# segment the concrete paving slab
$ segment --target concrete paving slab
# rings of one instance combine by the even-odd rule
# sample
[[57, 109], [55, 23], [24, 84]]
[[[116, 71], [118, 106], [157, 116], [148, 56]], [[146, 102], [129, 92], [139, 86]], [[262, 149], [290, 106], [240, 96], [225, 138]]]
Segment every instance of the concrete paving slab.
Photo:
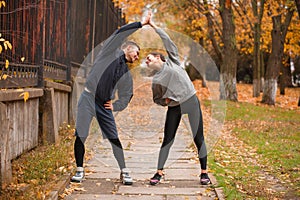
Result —
[[109, 195], [95, 194], [82, 194], [80, 195], [76, 195], [68, 196], [64, 199], [69, 200], [133, 200], [131, 199], [140, 200], [165, 200], [165, 197], [156, 195], [154, 196], [146, 195], [148, 196], [131, 195], [127, 195], [113, 194]]
[[107, 179], [95, 179], [97, 180], [89, 179], [85, 179], [82, 183], [74, 185], [75, 186], [71, 185], [74, 190], [72, 194], [76, 195], [77, 194], [110, 194], [115, 190], [115, 186], [116, 187], [114, 182], [110, 180], [110, 181], [105, 180]]
[[117, 194], [124, 194], [129, 195], [127, 194], [136, 195], [180, 195], [197, 195], [205, 193], [206, 188], [178, 188], [160, 187], [160, 188], [153, 186], [155, 187], [132, 187], [120, 186], [117, 192]]
[[166, 164], [168, 165], [164, 168], [167, 169], [200, 169], [200, 167], [198, 163], [192, 162], [186, 161], [188, 162], [184, 162], [178, 163], [179, 162], [174, 162], [171, 164]]
[[120, 171], [118, 172], [114, 171], [112, 172], [105, 173], [103, 172], [94, 172], [87, 175], [86, 174], [86, 179], [119, 179], [120, 177]]
[[183, 169], [166, 169], [165, 172], [165, 180], [199, 180], [199, 175], [200, 173], [199, 169], [185, 169], [181, 168]]
[[171, 195], [167, 196], [166, 195], [165, 200], [210, 200], [214, 199], [212, 197], [204, 196], [189, 196], [185, 195], [177, 196], [169, 196]]

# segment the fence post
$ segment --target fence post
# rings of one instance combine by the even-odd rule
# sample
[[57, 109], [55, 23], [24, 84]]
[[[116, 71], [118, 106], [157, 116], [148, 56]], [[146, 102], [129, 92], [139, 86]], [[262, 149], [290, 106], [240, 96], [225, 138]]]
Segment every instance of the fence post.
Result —
[[67, 3], [67, 16], [66, 21], [67, 19], [66, 33], [66, 37], [67, 41], [66, 45], [67, 55], [67, 63], [66, 61], [67, 67], [67, 82], [70, 83], [71, 83], [71, 76], [72, 70], [71, 72], [72, 66], [70, 61], [71, 53], [71, 25], [70, 27], [71, 21], [71, 15], [72, 9], [71, 11], [72, 6], [71, 4], [72, 0], [68, 0]]
[[44, 79], [43, 75], [44, 71], [44, 67], [43, 64], [44, 64], [42, 60], [38, 70], [38, 86], [39, 88], [43, 88], [44, 86]]
[[71, 65], [69, 61], [69, 56], [67, 59], [67, 63], [66, 68], [67, 66], [66, 71], [66, 82], [67, 84], [71, 84]]
[[38, 22], [39, 37], [38, 39], [39, 43], [37, 46], [37, 53], [35, 57], [35, 62], [39, 64], [38, 75], [38, 84], [37, 84], [40, 88], [44, 87], [44, 79], [43, 75], [44, 71], [44, 61], [43, 61], [45, 53], [45, 14], [46, 0], [42, 0], [40, 3], [39, 10], [37, 11], [41, 14], [38, 15], [38, 19], [37, 19], [39, 23]]
[[40, 99], [40, 106], [39, 110], [41, 114], [40, 117], [42, 117], [38, 120], [40, 120], [39, 141], [40, 144], [49, 144], [56, 143], [58, 140], [58, 126], [56, 122], [57, 122], [57, 113], [54, 92], [54, 88], [44, 88], [44, 94]]

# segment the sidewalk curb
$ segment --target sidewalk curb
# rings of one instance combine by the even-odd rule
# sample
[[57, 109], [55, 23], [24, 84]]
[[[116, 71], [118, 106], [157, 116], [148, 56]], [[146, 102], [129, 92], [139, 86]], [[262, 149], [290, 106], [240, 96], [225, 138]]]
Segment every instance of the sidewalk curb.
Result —
[[63, 175], [57, 183], [52, 189], [52, 190], [47, 196], [45, 199], [48, 200], [56, 200], [60, 197], [58, 196], [63, 193], [65, 188], [66, 188], [69, 183], [71, 175], [72, 174], [66, 174], [68, 175]]
[[225, 200], [224, 193], [223, 192], [223, 188], [221, 187], [217, 188], [215, 188], [215, 190], [218, 200]]

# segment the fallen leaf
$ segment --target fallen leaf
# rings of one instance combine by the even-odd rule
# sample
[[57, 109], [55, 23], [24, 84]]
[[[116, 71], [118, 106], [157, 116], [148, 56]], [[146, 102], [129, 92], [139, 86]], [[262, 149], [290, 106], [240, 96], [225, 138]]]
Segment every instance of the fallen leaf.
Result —
[[24, 92], [19, 95], [21, 97], [22, 95], [25, 103], [29, 98], [29, 92]]

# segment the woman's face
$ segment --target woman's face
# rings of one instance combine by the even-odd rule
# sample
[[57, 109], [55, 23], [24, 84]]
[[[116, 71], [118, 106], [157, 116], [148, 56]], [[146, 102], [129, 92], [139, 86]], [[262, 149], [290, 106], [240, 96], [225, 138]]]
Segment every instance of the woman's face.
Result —
[[158, 56], [155, 56], [151, 54], [149, 54], [146, 58], [146, 62], [145, 62], [148, 68], [149, 67], [151, 69], [157, 70]]

